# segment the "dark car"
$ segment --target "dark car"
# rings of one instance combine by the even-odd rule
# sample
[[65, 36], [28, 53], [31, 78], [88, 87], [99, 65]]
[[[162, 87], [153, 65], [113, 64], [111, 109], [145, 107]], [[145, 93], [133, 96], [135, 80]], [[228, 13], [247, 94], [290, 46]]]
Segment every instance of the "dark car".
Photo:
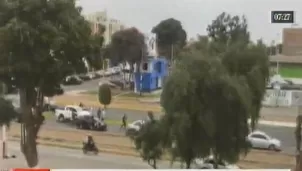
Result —
[[81, 74], [77, 76], [82, 80], [85, 81], [91, 80], [92, 79], [88, 76], [90, 75], [83, 74]]
[[84, 115], [86, 116], [78, 116], [75, 120], [75, 124], [77, 129], [85, 129], [101, 131], [107, 131], [107, 124], [103, 121], [99, 120], [96, 118], [92, 116]]
[[64, 85], [77, 85], [82, 84], [83, 81], [77, 76], [67, 76], [63, 82]]

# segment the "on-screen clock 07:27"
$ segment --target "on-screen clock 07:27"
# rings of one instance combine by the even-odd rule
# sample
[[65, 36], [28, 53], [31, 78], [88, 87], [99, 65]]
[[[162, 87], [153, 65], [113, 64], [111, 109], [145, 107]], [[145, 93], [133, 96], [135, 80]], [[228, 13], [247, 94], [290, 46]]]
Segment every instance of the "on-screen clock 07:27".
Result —
[[271, 11], [271, 23], [282, 23], [293, 24], [295, 20], [295, 15], [294, 11]]

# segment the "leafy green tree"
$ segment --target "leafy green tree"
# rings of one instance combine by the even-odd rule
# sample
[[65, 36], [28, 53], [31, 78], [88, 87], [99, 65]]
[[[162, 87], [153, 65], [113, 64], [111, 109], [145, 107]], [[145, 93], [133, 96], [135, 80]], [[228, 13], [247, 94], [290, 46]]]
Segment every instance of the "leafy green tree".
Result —
[[104, 25], [100, 24], [98, 25], [99, 29], [98, 32], [94, 33], [91, 34], [90, 39], [90, 43], [87, 43], [87, 54], [90, 54], [87, 56], [87, 60], [89, 64], [94, 70], [103, 69], [103, 64], [104, 60], [106, 57], [104, 54], [104, 48], [103, 46], [105, 41], [104, 37], [104, 33], [106, 29], [106, 28]]
[[136, 136], [132, 137], [134, 141], [137, 152], [138, 150], [143, 160], [148, 162], [149, 165], [155, 169], [157, 169], [157, 160], [160, 160], [164, 152], [163, 144], [162, 142], [163, 134], [161, 123], [161, 122], [156, 120], [152, 119], [143, 125]]
[[201, 57], [199, 53], [192, 53], [186, 54], [186, 58], [180, 58], [185, 60], [180, 60], [173, 69], [164, 86], [161, 98], [161, 104], [165, 111], [166, 129], [168, 129], [169, 136], [172, 140], [176, 153], [180, 159], [186, 163], [186, 167], [190, 169], [192, 161], [199, 157], [203, 158], [213, 154], [217, 161], [222, 160], [232, 163], [236, 162], [239, 158], [240, 154], [246, 153], [249, 147], [246, 138], [249, 132], [248, 120], [250, 112], [250, 96], [245, 79], [229, 75], [225, 68], [219, 59], [214, 57]]
[[[145, 38], [143, 34], [136, 28], [132, 27], [132, 28], [127, 29], [116, 32], [112, 35], [112, 39], [111, 42], [108, 47], [110, 51], [110, 60], [114, 61], [116, 63], [128, 63], [130, 66], [130, 72], [131, 76], [130, 76], [128, 81], [130, 82], [130, 78], [132, 77], [134, 70], [134, 65], [140, 66], [141, 63], [145, 58], [147, 54], [147, 47], [145, 43]], [[140, 69], [140, 67], [137, 68]], [[140, 70], [137, 71], [140, 72]]]
[[249, 90], [252, 94], [251, 98], [252, 104], [251, 109], [251, 127], [254, 131], [257, 122], [260, 117], [260, 110], [262, 106], [262, 100], [265, 94], [267, 82], [270, 74], [269, 67], [269, 62], [265, 47], [261, 44], [255, 44], [257, 45], [252, 45], [240, 51], [237, 50], [236, 46], [232, 49], [226, 52], [222, 59], [223, 63], [227, 69], [230, 75], [242, 77], [246, 79], [248, 86]]
[[241, 48], [243, 48], [247, 46], [250, 42], [250, 35], [248, 31], [248, 27], [247, 20], [244, 15], [243, 17], [236, 16], [232, 16], [224, 12], [221, 14], [214, 20], [212, 22], [207, 28], [208, 34], [212, 42], [211, 45], [211, 49], [214, 53], [219, 54], [225, 52], [228, 47], [235, 44]]
[[67, 1], [63, 0], [8, 0], [0, 2], [0, 80], [9, 85], [14, 85], [19, 89], [23, 126], [23, 132], [26, 131], [26, 136], [21, 136], [21, 149], [29, 167], [35, 167], [38, 163], [38, 157], [36, 145], [36, 139], [41, 126], [44, 120], [42, 113], [44, 98], [46, 96], [52, 96], [63, 93], [60, 84], [65, 77], [70, 74], [81, 71], [85, 68], [82, 60], [85, 55], [87, 46], [91, 33], [88, 22], [81, 15], [81, 9], [77, 7], [74, 0]]
[[0, 97], [0, 126], [4, 125], [9, 126], [11, 121], [15, 119], [18, 115], [18, 114], [11, 102], [7, 100], [2, 97]]
[[252, 110], [250, 116], [252, 120], [251, 126], [253, 130], [260, 116], [260, 110], [263, 97], [265, 93], [266, 84], [269, 76], [269, 62], [268, 57], [266, 52], [266, 48], [262, 41], [258, 41], [257, 44], [253, 44], [249, 39], [249, 34], [248, 29], [247, 20], [244, 16], [240, 18], [239, 16], [231, 16], [225, 13], [222, 13], [208, 27], [208, 34], [211, 39], [209, 51], [212, 56], [221, 56], [223, 64], [226, 68], [230, 75], [235, 76], [240, 76], [245, 78], [251, 93], [253, 94], [252, 99]]
[[106, 108], [106, 106], [110, 105], [112, 97], [110, 86], [107, 84], [103, 84], [99, 86], [98, 97], [99, 101], [103, 106], [104, 104], [104, 108]]
[[159, 54], [173, 60], [174, 53], [183, 48], [186, 44], [187, 34], [185, 30], [183, 28], [181, 22], [173, 18], [170, 18], [162, 21], [152, 29], [152, 33], [156, 34], [158, 40], [157, 41]]

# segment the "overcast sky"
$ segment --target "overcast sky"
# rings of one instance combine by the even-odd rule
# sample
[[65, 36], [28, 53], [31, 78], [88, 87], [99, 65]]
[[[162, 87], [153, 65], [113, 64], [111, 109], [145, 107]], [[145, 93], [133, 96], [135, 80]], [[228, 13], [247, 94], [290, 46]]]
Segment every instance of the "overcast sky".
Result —
[[171, 17], [181, 21], [190, 38], [194, 37], [198, 34], [202, 35], [206, 34], [206, 28], [216, 16], [223, 12], [226, 12], [235, 15], [244, 15], [247, 17], [251, 34], [252, 40], [256, 40], [262, 38], [266, 43], [270, 43], [273, 40], [280, 42], [282, 38], [282, 28], [292, 26], [289, 24], [270, 24], [270, 11], [275, 10], [292, 10], [296, 12], [296, 22], [302, 28], [302, 0], [79, 0], [79, 5], [83, 7], [84, 11], [84, 14], [93, 13], [93, 12], [107, 10], [109, 17], [120, 20], [129, 27], [134, 26], [142, 31], [147, 33], [151, 31], [152, 27], [159, 23], [160, 21]]

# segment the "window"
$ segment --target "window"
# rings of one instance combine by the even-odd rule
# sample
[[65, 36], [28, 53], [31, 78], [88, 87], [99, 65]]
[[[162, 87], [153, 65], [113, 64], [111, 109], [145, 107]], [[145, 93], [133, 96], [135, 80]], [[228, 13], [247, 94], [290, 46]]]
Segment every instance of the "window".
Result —
[[263, 135], [259, 134], [254, 134], [250, 137], [261, 139], [266, 139], [264, 140], [268, 139]]
[[143, 71], [147, 71], [148, 69], [148, 63], [143, 63], [142, 68]]
[[68, 109], [74, 113], [78, 112], [75, 110], [77, 109], [72, 108], [70, 108]]

